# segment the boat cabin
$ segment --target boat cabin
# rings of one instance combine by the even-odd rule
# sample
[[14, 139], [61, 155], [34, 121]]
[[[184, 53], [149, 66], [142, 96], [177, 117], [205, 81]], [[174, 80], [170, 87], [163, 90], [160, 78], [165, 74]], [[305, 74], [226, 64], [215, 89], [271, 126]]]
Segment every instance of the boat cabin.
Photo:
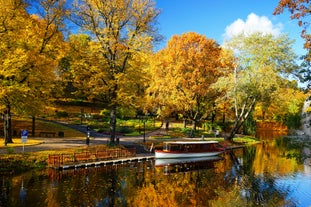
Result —
[[214, 151], [219, 149], [223, 149], [223, 145], [222, 147], [217, 141], [186, 141], [188, 142], [182, 141], [178, 141], [174, 142], [164, 142], [163, 152], [201, 152]]

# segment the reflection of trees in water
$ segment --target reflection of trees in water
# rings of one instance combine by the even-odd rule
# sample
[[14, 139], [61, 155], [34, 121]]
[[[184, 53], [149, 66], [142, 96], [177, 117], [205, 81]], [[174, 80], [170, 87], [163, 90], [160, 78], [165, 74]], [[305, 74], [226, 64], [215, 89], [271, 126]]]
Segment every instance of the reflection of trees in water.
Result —
[[275, 141], [278, 148], [283, 149], [284, 149], [284, 156], [288, 159], [294, 159], [300, 164], [302, 164], [303, 163], [305, 159], [310, 158], [311, 156], [311, 155], [303, 152], [307, 150], [303, 150], [306, 149], [307, 149], [311, 150], [311, 142], [309, 137], [289, 137], [285, 136], [285, 137], [277, 139]]
[[[141, 169], [140, 164], [142, 163], [127, 163], [122, 165], [112, 165], [102, 166], [98, 168], [73, 169], [65, 171], [49, 171], [49, 176], [54, 183], [57, 182], [61, 183], [61, 188], [58, 187], [58, 193], [62, 192], [62, 196], [60, 193], [56, 198], [65, 206], [110, 206], [127, 206], [126, 201], [127, 196], [135, 193], [130, 183], [136, 184], [143, 183], [144, 176], [140, 176], [140, 173], [136, 173], [135, 177], [128, 173], [129, 168], [134, 170]], [[64, 204], [64, 201], [68, 202]], [[95, 200], [97, 204], [94, 204]]]
[[280, 130], [257, 130], [256, 134], [256, 138], [259, 138], [261, 140], [267, 141], [271, 140], [269, 141], [276, 139], [274, 138], [279, 138], [284, 136], [287, 135], [287, 131], [283, 130], [284, 131]]
[[1, 186], [0, 201], [0, 206], [8, 206], [9, 193], [11, 186], [10, 182], [7, 182], [9, 181], [3, 178], [2, 183], [1, 181]]
[[[114, 165], [96, 168], [62, 171], [49, 171], [49, 180], [45, 179], [48, 175], [38, 175], [34, 173], [24, 178], [24, 186], [27, 191], [27, 197], [26, 202], [34, 204], [41, 202], [41, 206], [140, 206], [254, 206], [260, 205], [267, 206], [293, 206], [291, 202], [285, 203], [287, 189], [277, 186], [274, 176], [275, 172], [280, 172], [276, 166], [283, 169], [288, 166], [283, 173], [293, 172], [294, 166], [290, 166], [288, 160], [278, 157], [280, 152], [272, 141], [263, 145], [258, 145], [237, 150], [222, 155], [225, 159], [212, 163], [193, 163], [179, 164], [175, 169], [174, 173], [164, 173], [163, 168], [154, 167], [154, 161], [126, 163], [121, 165]], [[5, 202], [7, 197], [18, 197], [21, 184], [16, 181], [2, 184], [2, 194], [0, 198], [1, 205]], [[18, 186], [16, 192], [7, 192], [6, 187], [13, 190], [12, 185]], [[43, 204], [42, 201], [49, 201]]]
[[254, 163], [256, 155], [257, 147], [255, 146], [244, 147], [242, 158], [238, 159], [232, 150], [230, 153], [230, 158], [233, 164], [230, 175], [227, 175], [226, 179], [231, 179], [230, 183], [237, 186], [235, 188], [231, 188], [239, 192], [233, 193], [240, 196], [241, 200], [237, 204], [239, 205], [244, 204], [242, 205], [253, 206], [260, 205], [275, 206], [284, 205], [286, 194], [278, 188], [275, 182], [275, 178], [270, 174], [266, 173], [259, 175], [254, 173], [255, 168]]
[[201, 170], [198, 166], [203, 166], [203, 162], [198, 162], [180, 163], [169, 166], [169, 170], [165, 170], [165, 166], [156, 167], [154, 171], [148, 171], [145, 173], [146, 179], [145, 185], [136, 190], [136, 195], [128, 199], [128, 205], [131, 206], [206, 206], [209, 199], [218, 196], [214, 190], [218, 186], [223, 182], [220, 175], [216, 173], [212, 163], [205, 161], [205, 164]]

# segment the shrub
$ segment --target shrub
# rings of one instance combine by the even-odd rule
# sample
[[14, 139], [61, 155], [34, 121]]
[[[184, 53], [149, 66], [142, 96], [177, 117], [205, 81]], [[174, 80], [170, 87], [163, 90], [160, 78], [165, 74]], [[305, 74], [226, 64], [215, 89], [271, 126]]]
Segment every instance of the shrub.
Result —
[[69, 114], [67, 112], [63, 111], [56, 111], [56, 114], [55, 114], [57, 118], [65, 118], [69, 117]]
[[119, 127], [117, 131], [119, 131], [119, 132], [124, 134], [131, 133], [133, 131], [130, 127], [124, 126], [120, 126], [122, 127]]

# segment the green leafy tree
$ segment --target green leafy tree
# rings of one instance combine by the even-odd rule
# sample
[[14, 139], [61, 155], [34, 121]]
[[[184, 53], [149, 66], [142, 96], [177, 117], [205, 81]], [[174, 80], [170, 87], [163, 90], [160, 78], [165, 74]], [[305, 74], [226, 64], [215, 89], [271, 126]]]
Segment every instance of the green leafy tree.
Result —
[[251, 114], [258, 101], [262, 103], [266, 102], [269, 103], [273, 102], [273, 97], [277, 94], [284, 79], [288, 75], [296, 69], [295, 56], [291, 47], [292, 43], [285, 34], [283, 35], [275, 37], [269, 34], [255, 33], [248, 36], [240, 35], [235, 37], [225, 45], [235, 51], [236, 61], [235, 71], [229, 76], [220, 78], [215, 86], [217, 88], [222, 91], [226, 91], [226, 95], [224, 97], [229, 98], [232, 100], [235, 117], [233, 126], [227, 139], [231, 140], [240, 129], [244, 122]]

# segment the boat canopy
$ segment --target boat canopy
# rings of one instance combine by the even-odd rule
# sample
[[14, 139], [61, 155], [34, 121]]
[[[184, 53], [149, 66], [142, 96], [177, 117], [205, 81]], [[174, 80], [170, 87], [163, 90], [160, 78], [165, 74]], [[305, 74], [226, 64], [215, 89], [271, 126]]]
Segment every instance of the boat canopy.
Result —
[[217, 141], [171, 141], [167, 142], [165, 142], [163, 143], [167, 145], [174, 144], [184, 145], [195, 144], [215, 144], [220, 142]]

